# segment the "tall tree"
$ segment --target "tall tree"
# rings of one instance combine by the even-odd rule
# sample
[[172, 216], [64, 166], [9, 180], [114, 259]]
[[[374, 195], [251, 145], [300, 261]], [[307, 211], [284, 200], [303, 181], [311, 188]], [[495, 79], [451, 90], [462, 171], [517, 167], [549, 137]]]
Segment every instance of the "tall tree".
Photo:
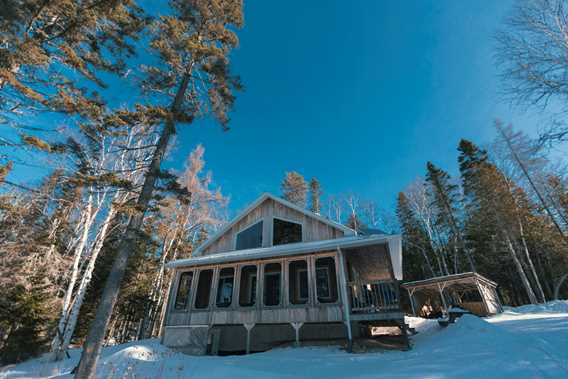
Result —
[[180, 1], [173, 0], [169, 4], [169, 10], [154, 23], [151, 47], [157, 54], [158, 64], [146, 68], [147, 78], [144, 82], [146, 90], [154, 93], [167, 94], [170, 100], [161, 106], [153, 106], [153, 112], [160, 115], [164, 123], [149, 168], [146, 173], [140, 194], [136, 202], [136, 212], [131, 216], [123, 238], [118, 248], [116, 259], [109, 274], [97, 312], [86, 340], [76, 375], [77, 378], [94, 378], [96, 374], [96, 366], [107, 328], [126, 268], [129, 254], [135, 247], [137, 236], [142, 226], [145, 214], [150, 204], [156, 184], [161, 175], [160, 166], [171, 138], [175, 134], [176, 124], [191, 122], [196, 116], [211, 112], [224, 127], [228, 121], [228, 112], [234, 101], [233, 90], [241, 88], [239, 81], [229, 73], [229, 52], [238, 44], [238, 38], [232, 28], [242, 26], [242, 2], [238, 0], [223, 0], [212, 2], [208, 0]]
[[[565, 58], [568, 54], [568, 39], [566, 31], [568, 27], [568, 4], [563, 0], [527, 0], [515, 2], [515, 6], [502, 29], [497, 35], [497, 57], [502, 73], [503, 83], [510, 99], [520, 103], [545, 109], [551, 102], [558, 104], [565, 112], [568, 98], [568, 62]], [[568, 140], [568, 127], [564, 121], [553, 126], [541, 136], [542, 142], [548, 143]]]
[[318, 178], [312, 178], [309, 183], [310, 197], [310, 201], [311, 211], [317, 214], [319, 214], [321, 210], [320, 202], [321, 198], [321, 189], [320, 182], [316, 179]]
[[283, 198], [303, 208], [307, 207], [306, 206], [307, 194], [308, 186], [303, 176], [297, 172], [293, 171], [289, 172], [286, 172], [281, 184], [282, 194]]
[[459, 162], [466, 199], [470, 227], [476, 225], [486, 233], [480, 233], [480, 238], [487, 241], [494, 241], [497, 245], [492, 245], [492, 250], [497, 250], [501, 248], [500, 240], [509, 254], [523, 286], [531, 303], [536, 303], [537, 299], [530, 282], [524, 270], [518, 250], [515, 246], [518, 234], [518, 219], [516, 214], [517, 210], [509, 188], [502, 173], [494, 165], [489, 162], [486, 152], [467, 140], [461, 140], [458, 149], [460, 151]]
[[446, 231], [453, 242], [454, 256], [454, 271], [456, 274], [459, 270], [459, 255], [462, 254], [466, 257], [470, 271], [475, 271], [475, 266], [472, 255], [467, 248], [463, 237], [460, 224], [457, 215], [457, 202], [459, 201], [458, 186], [452, 183], [448, 174], [428, 161], [426, 180], [430, 184], [433, 195], [433, 200], [432, 205], [437, 210], [435, 214], [435, 221], [438, 226]]

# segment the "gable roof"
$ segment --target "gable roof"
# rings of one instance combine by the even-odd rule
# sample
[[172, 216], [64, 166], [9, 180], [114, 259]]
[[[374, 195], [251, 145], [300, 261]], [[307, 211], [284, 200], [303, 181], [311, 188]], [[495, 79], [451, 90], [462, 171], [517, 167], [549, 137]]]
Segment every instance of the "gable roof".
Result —
[[213, 242], [217, 240], [233, 226], [242, 219], [249, 213], [265, 201], [269, 199], [281, 204], [282, 205], [295, 210], [307, 216], [317, 220], [330, 226], [343, 231], [347, 235], [356, 235], [356, 232], [352, 229], [341, 224], [328, 219], [292, 203], [286, 200], [269, 193], [264, 193], [247, 207], [238, 215], [228, 223], [222, 227], [219, 231], [197, 248], [194, 253], [196, 256], [201, 254], [203, 250], [210, 246]]

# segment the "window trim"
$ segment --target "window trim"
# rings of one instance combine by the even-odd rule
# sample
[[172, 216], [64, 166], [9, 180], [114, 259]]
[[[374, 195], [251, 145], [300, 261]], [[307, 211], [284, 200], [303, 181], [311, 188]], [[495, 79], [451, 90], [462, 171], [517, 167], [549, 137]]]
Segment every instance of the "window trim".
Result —
[[[314, 289], [313, 291], [315, 304], [319, 306], [324, 306], [341, 304], [343, 301], [340, 289], [341, 288], [339, 272], [340, 269], [338, 260], [341, 258], [335, 253], [328, 253], [326, 254], [316, 255], [312, 256], [312, 267], [313, 283]], [[336, 280], [336, 288], [337, 298], [335, 302], [320, 302], [318, 298], [317, 291], [317, 279], [316, 274], [317, 260], [325, 258], [331, 258], [334, 260]], [[329, 266], [325, 268], [329, 271]]]
[[[172, 294], [172, 300], [170, 310], [173, 313], [182, 313], [187, 312], [192, 309], [193, 290], [195, 281], [195, 270], [189, 270], [179, 271], [175, 279], [175, 286], [174, 290]], [[184, 308], [179, 309], [175, 307], [181, 278], [181, 276], [186, 273], [193, 273], [192, 278], [191, 284], [189, 290], [187, 302]]]
[[[259, 304], [259, 282], [258, 277], [260, 268], [258, 262], [252, 263], [245, 263], [238, 265], [238, 284], [237, 282], [238, 287], [236, 290], [236, 298], [237, 300], [235, 304], [235, 308], [249, 310], [258, 308]], [[251, 266], [256, 267], [256, 271], [254, 276], [257, 278], [255, 288], [256, 290], [255, 303], [251, 305], [241, 305], [240, 296], [241, 298], [241, 292], [242, 274], [243, 268], [249, 267]], [[252, 286], [248, 287], [252, 290]], [[252, 275], [250, 278], [252, 281]]]
[[[261, 308], [265, 308], [267, 309], [283, 307], [285, 306], [285, 300], [283, 291], [285, 291], [284, 284], [284, 276], [285, 274], [284, 269], [284, 265], [282, 260], [273, 260], [271, 261], [267, 261], [263, 262], [262, 267], [262, 285], [261, 304], [259, 304]], [[265, 280], [266, 273], [265, 272], [265, 267], [271, 264], [280, 264], [280, 273], [279, 271], [280, 278], [280, 289], [279, 294], [280, 296], [278, 304], [274, 305], [266, 305], [264, 300]], [[270, 273], [267, 275], [274, 275], [279, 273]]]
[[[234, 233], [233, 238], [233, 250], [238, 252], [237, 247], [237, 239], [238, 235], [245, 231], [262, 222], [261, 235], [261, 246], [257, 248], [259, 248], [264, 247], [266, 238], [264, 229], [265, 227], [264, 218], [259, 218], [246, 225], [246, 226], [239, 230]], [[246, 249], [240, 249], [243, 250], [251, 249], [253, 248], [248, 248]]]
[[[308, 255], [304, 256], [293, 257], [296, 259], [286, 260], [286, 274], [288, 278], [285, 282], [289, 285], [285, 289], [286, 302], [285, 305], [286, 307], [295, 308], [300, 308], [313, 307], [315, 303], [312, 298], [312, 295], [314, 291], [312, 283], [312, 261], [311, 256]], [[307, 301], [304, 303], [295, 304], [291, 302], [290, 295], [290, 283], [289, 279], [290, 271], [290, 266], [293, 262], [304, 261], [306, 264], [308, 287], [308, 294]]]
[[[214, 266], [204, 266], [196, 270], [198, 273], [195, 286], [192, 292], [194, 298], [192, 302], [191, 310], [197, 312], [207, 312], [211, 311], [212, 307], [211, 301], [213, 296], [214, 303], [216, 299], [216, 289], [217, 291], [216, 281], [217, 273], [216, 275], [217, 268]], [[212, 281], [210, 285], [209, 292], [209, 296], [208, 303], [207, 307], [201, 308], [196, 308], [197, 293], [199, 280], [203, 271], [207, 271], [208, 270], [212, 270]]]
[[303, 222], [289, 219], [284, 217], [277, 216], [273, 216], [272, 219], [270, 230], [271, 235], [270, 242], [270, 246], [278, 246], [283, 245], [285, 244], [275, 245], [274, 242], [274, 224], [275, 226], [274, 220], [276, 219], [287, 222], [297, 224], [301, 226], [301, 241], [293, 243], [300, 243], [305, 241], [305, 226]]
[[[237, 281], [238, 265], [227, 265], [225, 266], [218, 266], [217, 269], [218, 274], [216, 276], [215, 281], [215, 285], [214, 304], [213, 308], [217, 310], [229, 310], [234, 308], [235, 304], [235, 295], [236, 291]], [[221, 307], [217, 305], [217, 297], [219, 286], [220, 279], [224, 277], [229, 277], [227, 276], [222, 276], [221, 273], [223, 269], [230, 269], [233, 268], [233, 285], [231, 299], [231, 303], [227, 306]]]

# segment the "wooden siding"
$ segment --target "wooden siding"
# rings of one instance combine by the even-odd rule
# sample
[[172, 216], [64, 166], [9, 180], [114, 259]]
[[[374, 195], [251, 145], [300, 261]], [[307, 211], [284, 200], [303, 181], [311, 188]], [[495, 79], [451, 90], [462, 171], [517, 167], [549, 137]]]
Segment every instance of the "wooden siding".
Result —
[[267, 199], [252, 210], [216, 240], [203, 250], [204, 255], [230, 251], [234, 250], [235, 246], [235, 238], [237, 233], [262, 220], [263, 222], [263, 242], [262, 247], [268, 247], [272, 246], [272, 230], [274, 217], [300, 223], [302, 224], [302, 236], [303, 242], [315, 241], [339, 238], [344, 236], [344, 232], [340, 229], [322, 222], [270, 199]]

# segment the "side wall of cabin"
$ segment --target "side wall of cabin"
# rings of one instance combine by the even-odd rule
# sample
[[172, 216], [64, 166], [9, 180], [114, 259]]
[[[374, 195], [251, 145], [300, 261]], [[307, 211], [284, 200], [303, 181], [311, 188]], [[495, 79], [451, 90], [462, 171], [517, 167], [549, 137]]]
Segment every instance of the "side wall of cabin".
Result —
[[296, 210], [285, 206], [271, 199], [267, 199], [251, 211], [234, 225], [215, 241], [201, 251], [203, 255], [230, 251], [235, 250], [235, 242], [237, 233], [244, 230], [262, 220], [263, 222], [263, 234], [262, 247], [268, 247], [272, 246], [273, 236], [273, 218], [277, 218], [302, 224], [302, 241], [306, 242], [339, 238], [344, 237], [344, 232], [340, 229], [327, 224]]

